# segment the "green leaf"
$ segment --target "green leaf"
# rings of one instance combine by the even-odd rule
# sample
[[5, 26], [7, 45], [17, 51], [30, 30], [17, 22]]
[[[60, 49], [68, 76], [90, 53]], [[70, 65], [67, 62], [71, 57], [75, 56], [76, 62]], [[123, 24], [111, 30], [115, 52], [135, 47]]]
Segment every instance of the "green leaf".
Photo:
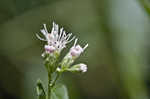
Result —
[[69, 99], [69, 98], [66, 86], [62, 85], [63, 84], [59, 84], [55, 86], [54, 86], [52, 90], [51, 97], [51, 99]]
[[38, 99], [46, 99], [45, 91], [44, 90], [41, 80], [38, 80], [37, 83], [36, 89], [37, 91]]

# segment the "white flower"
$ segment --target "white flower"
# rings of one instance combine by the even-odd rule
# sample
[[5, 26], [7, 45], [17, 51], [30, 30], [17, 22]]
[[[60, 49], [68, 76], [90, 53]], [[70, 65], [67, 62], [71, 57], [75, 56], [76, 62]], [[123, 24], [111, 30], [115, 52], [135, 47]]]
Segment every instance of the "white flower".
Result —
[[73, 46], [70, 50], [70, 52], [69, 52], [71, 56], [76, 57], [80, 56], [80, 55], [88, 46], [88, 44], [86, 44], [83, 48], [79, 45], [76, 45], [78, 39], [75, 39], [75, 42]]
[[63, 29], [62, 27], [59, 31], [59, 26], [53, 22], [53, 26], [51, 32], [52, 33], [49, 33], [46, 27], [46, 24], [44, 24], [44, 29], [41, 30], [41, 32], [45, 37], [46, 38], [42, 38], [38, 35], [36, 35], [39, 39], [43, 41], [47, 41], [48, 45], [51, 46], [55, 47], [55, 49], [59, 52], [64, 48], [65, 48], [67, 43], [69, 43], [76, 38], [75, 37], [75, 36], [72, 38], [71, 39], [72, 33], [70, 33], [66, 34], [66, 33]]
[[79, 71], [86, 72], [87, 70], [87, 65], [82, 63], [80, 64], [79, 65]]

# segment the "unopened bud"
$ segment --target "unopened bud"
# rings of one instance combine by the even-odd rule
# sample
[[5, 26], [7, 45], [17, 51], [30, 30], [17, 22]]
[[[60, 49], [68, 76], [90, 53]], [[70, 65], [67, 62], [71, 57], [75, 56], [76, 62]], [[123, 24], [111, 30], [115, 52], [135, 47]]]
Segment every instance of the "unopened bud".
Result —
[[87, 65], [82, 63], [80, 64], [79, 65], [79, 70], [83, 72], [86, 72], [87, 70]]
[[83, 52], [83, 48], [79, 45], [72, 47], [70, 51], [70, 53], [71, 55], [76, 57], [81, 56], [79, 55]]
[[75, 65], [70, 68], [66, 69], [69, 71], [74, 72], [83, 72], [83, 73], [87, 71], [87, 65], [82, 63], [80, 64]]

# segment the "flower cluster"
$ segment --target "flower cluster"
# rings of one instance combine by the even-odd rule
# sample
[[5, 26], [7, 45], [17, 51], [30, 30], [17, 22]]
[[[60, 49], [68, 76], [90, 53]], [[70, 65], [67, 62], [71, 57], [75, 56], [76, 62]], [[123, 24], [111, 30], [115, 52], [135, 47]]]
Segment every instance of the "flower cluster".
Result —
[[[83, 47], [82, 47], [78, 44], [77, 43], [78, 39], [74, 36], [72, 38], [72, 33], [66, 33], [64, 29], [63, 28], [59, 28], [59, 26], [53, 22], [53, 26], [51, 32], [48, 32], [46, 25], [45, 23], [44, 25], [44, 29], [41, 29], [41, 33], [43, 34], [44, 38], [40, 37], [37, 33], [37, 36], [40, 40], [45, 41], [48, 43], [44, 46], [44, 50], [45, 48], [44, 54], [41, 55], [49, 61], [53, 60], [51, 58], [53, 57], [58, 58], [58, 57], [63, 49], [65, 48], [67, 44], [74, 40], [74, 44], [70, 49], [68, 53], [64, 58], [59, 64], [58, 66], [54, 66], [57, 67], [54, 69], [58, 72], [62, 72], [66, 71], [77, 72], [77, 71], [86, 72], [87, 70], [87, 65], [86, 65], [82, 63], [83, 64], [79, 64], [72, 66], [71, 65], [73, 64], [74, 60], [80, 56], [80, 54], [84, 52], [84, 51], [88, 46], [88, 44], [87, 44]], [[49, 56], [52, 56], [50, 59]]]

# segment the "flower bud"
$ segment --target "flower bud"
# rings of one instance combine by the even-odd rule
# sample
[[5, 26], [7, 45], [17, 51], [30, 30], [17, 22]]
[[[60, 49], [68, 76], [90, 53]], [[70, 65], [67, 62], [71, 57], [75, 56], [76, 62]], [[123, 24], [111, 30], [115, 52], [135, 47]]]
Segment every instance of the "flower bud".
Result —
[[53, 53], [55, 51], [55, 47], [49, 45], [45, 45], [45, 51], [48, 53]]
[[70, 68], [67, 69], [67, 71], [74, 72], [83, 72], [83, 73], [87, 71], [87, 65], [82, 63], [80, 64], [75, 65]]
[[79, 45], [72, 47], [70, 51], [71, 56], [76, 57], [81, 56], [79, 55], [83, 52], [83, 48]]
[[82, 63], [80, 64], [79, 65], [79, 70], [83, 72], [86, 72], [87, 70], [87, 65]]

